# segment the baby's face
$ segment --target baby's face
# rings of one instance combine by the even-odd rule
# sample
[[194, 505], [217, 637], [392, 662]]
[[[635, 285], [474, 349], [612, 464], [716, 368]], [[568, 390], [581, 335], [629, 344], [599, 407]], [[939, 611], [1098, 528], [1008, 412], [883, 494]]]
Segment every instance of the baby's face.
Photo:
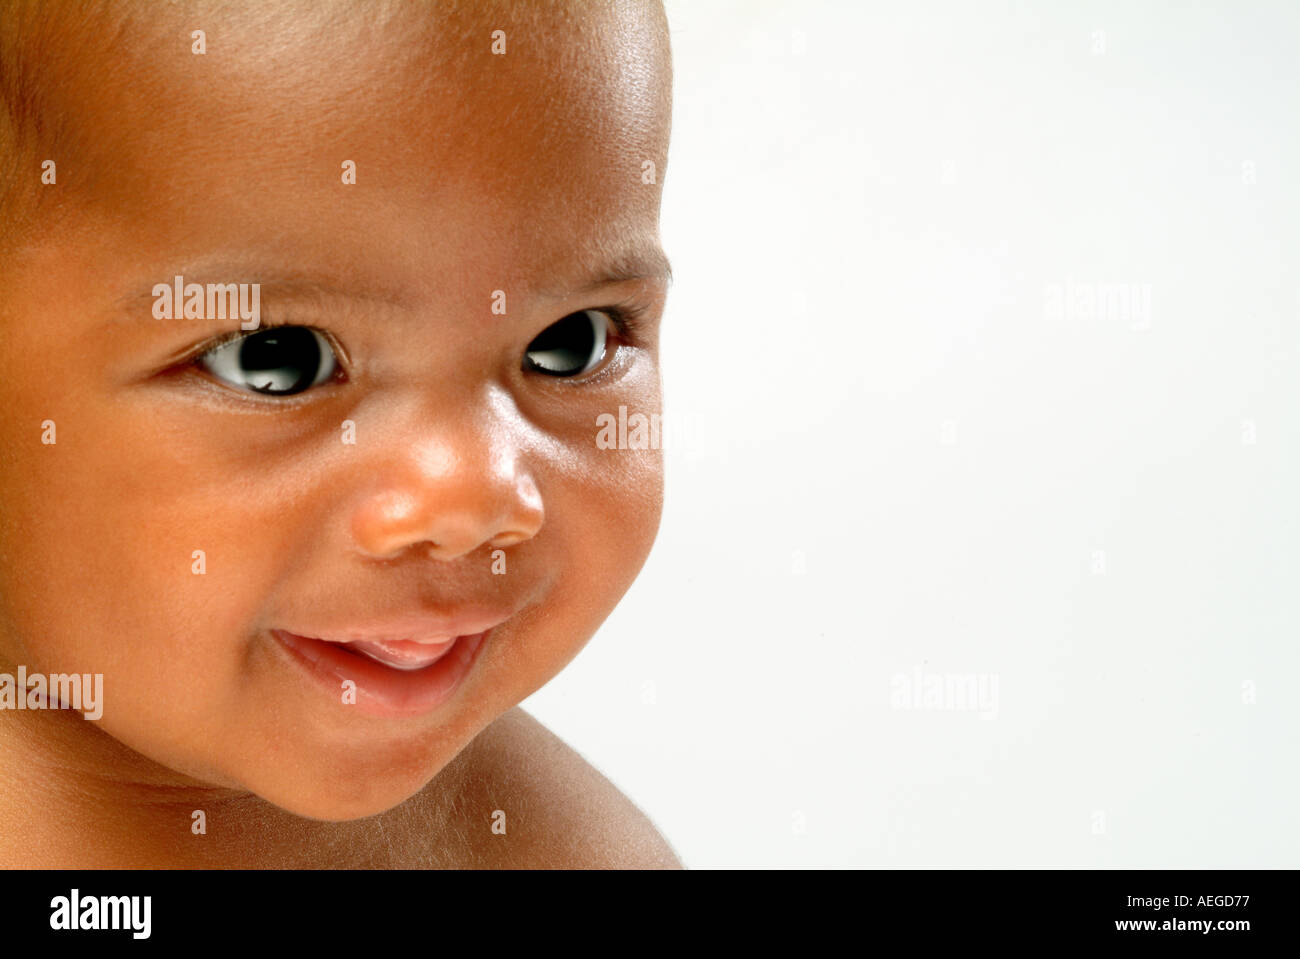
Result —
[[[663, 484], [659, 452], [598, 446], [598, 416], [660, 412], [657, 329], [667, 287], [658, 242], [659, 181], [667, 149], [670, 80], [661, 12], [652, 4], [575, 4], [582, 17], [474, 8], [441, 21], [418, 4], [309, 5], [280, 10], [191, 12], [153, 4], [125, 31], [89, 26], [55, 101], [69, 125], [55, 152], [57, 183], [43, 186], [45, 226], [31, 249], [0, 270], [0, 378], [5, 412], [0, 429], [0, 655], [32, 672], [104, 673], [103, 731], [180, 777], [251, 791], [295, 813], [332, 820], [374, 814], [413, 795], [491, 721], [552, 678], [585, 644], [639, 572], [657, 530]], [[243, 333], [238, 319], [155, 318], [157, 284], [260, 283], [261, 332]], [[493, 30], [504, 30], [505, 54], [493, 53]], [[206, 54], [192, 53], [197, 29], [205, 30]]]

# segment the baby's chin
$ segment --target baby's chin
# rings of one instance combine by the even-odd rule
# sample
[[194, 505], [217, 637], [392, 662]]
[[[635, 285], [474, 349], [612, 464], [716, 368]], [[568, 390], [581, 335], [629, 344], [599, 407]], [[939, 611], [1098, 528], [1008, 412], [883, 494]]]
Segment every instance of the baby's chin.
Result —
[[379, 815], [405, 803], [425, 790], [458, 756], [487, 722], [474, 717], [457, 717], [446, 724], [415, 734], [341, 742], [323, 739], [307, 743], [258, 729], [245, 742], [217, 733], [198, 735], [190, 742], [160, 742], [138, 735], [142, 730], [100, 729], [140, 760], [148, 762], [157, 773], [142, 778], [168, 781], [171, 788], [191, 789], [196, 810], [202, 808], [210, 791], [226, 791], [215, 800], [232, 799], [237, 810], [248, 800], [268, 804], [294, 816], [317, 821], [344, 822]]
[[323, 787], [319, 784], [304, 788], [267, 786], [263, 792], [251, 792], [258, 799], [296, 817], [323, 822], [347, 822], [381, 815], [409, 801], [421, 793], [443, 767], [439, 766], [427, 776], [398, 780], [390, 778], [382, 782], [369, 782], [361, 789]]
[[419, 763], [385, 767], [381, 775], [348, 775], [344, 770], [337, 773], [289, 777], [271, 774], [264, 768], [255, 770], [242, 781], [216, 777], [212, 785], [232, 787], [240, 792], [296, 817], [325, 822], [343, 822], [367, 818], [385, 813], [419, 795], [456, 756], [427, 755], [422, 757]]
[[416, 797], [455, 760], [472, 736], [451, 738], [450, 731], [440, 729], [435, 736], [419, 737], [383, 747], [325, 751], [295, 756], [296, 770], [284, 770], [273, 759], [250, 763], [242, 778], [242, 786], [261, 800], [295, 816], [320, 821], [340, 822], [380, 815]]

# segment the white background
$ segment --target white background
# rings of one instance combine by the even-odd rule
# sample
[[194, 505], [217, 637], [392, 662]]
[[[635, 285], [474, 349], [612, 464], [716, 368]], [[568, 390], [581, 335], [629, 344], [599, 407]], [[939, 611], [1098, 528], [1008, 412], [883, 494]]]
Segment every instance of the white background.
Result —
[[[677, 276], [665, 321], [667, 417], [683, 442], [668, 445], [668, 501], [659, 540], [641, 578], [579, 659], [524, 705], [622, 787], [664, 831], [687, 865], [970, 865], [1299, 866], [1297, 748], [1300, 744], [1300, 454], [1300, 3], [907, 3], [669, 0], [677, 94], [662, 231]], [[996, 710], [899, 708], [897, 675], [996, 680]]]

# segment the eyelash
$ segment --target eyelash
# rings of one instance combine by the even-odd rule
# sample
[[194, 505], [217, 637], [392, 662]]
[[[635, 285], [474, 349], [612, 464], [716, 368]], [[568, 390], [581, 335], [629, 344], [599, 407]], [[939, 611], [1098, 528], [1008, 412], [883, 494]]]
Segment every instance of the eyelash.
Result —
[[335, 336], [325, 329], [311, 324], [292, 321], [267, 320], [263, 319], [254, 330], [234, 330], [223, 333], [201, 343], [184, 352], [171, 366], [176, 367], [193, 366], [207, 353], [251, 335], [273, 329], [290, 327], [310, 329], [321, 335], [326, 339], [342, 361], [341, 366], [346, 368], [349, 359], [347, 353]]
[[[232, 330], [197, 345], [177, 359], [172, 368], [198, 369], [199, 360], [206, 354], [257, 332], [283, 327], [302, 327], [317, 332], [329, 342], [339, 359], [339, 370], [334, 382], [346, 382], [350, 359], [338, 339], [327, 330], [310, 324], [271, 319], [262, 321], [255, 330]], [[642, 344], [646, 318], [650, 308], [648, 304], [635, 298], [630, 298], [616, 304], [584, 308], [608, 315], [619, 338], [634, 347]], [[567, 377], [555, 378], [557, 382], [581, 384], [599, 376], [599, 372], [585, 377]]]
[[[636, 297], [631, 297], [618, 303], [599, 307], [588, 307], [583, 309], [607, 315], [614, 327], [615, 335], [630, 347], [635, 348], [643, 345], [651, 308], [649, 303]], [[551, 377], [538, 373], [548, 384], [560, 389], [572, 389], [595, 385], [604, 381], [616, 367], [614, 359], [610, 357], [595, 371], [581, 376], [567, 377]], [[617, 356], [618, 346], [614, 345], [614, 352]]]
[[646, 304], [636, 300], [628, 300], [618, 304], [604, 307], [590, 308], [609, 316], [620, 336], [634, 345], [641, 345], [645, 321], [649, 308]]

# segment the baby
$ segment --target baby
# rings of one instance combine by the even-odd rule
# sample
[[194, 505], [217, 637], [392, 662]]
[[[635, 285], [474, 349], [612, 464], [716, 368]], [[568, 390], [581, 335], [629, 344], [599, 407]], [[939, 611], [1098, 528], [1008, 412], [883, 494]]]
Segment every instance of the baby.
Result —
[[0, 864], [39, 866], [351, 867], [678, 867], [676, 856], [645, 815], [576, 753], [517, 707], [579, 653], [637, 576], [655, 537], [663, 498], [660, 452], [597, 445], [598, 420], [623, 408], [659, 412], [658, 328], [670, 276], [657, 225], [672, 108], [667, 20], [657, 0], [543, 2], [2, 2], [0, 22], [0, 674]]

